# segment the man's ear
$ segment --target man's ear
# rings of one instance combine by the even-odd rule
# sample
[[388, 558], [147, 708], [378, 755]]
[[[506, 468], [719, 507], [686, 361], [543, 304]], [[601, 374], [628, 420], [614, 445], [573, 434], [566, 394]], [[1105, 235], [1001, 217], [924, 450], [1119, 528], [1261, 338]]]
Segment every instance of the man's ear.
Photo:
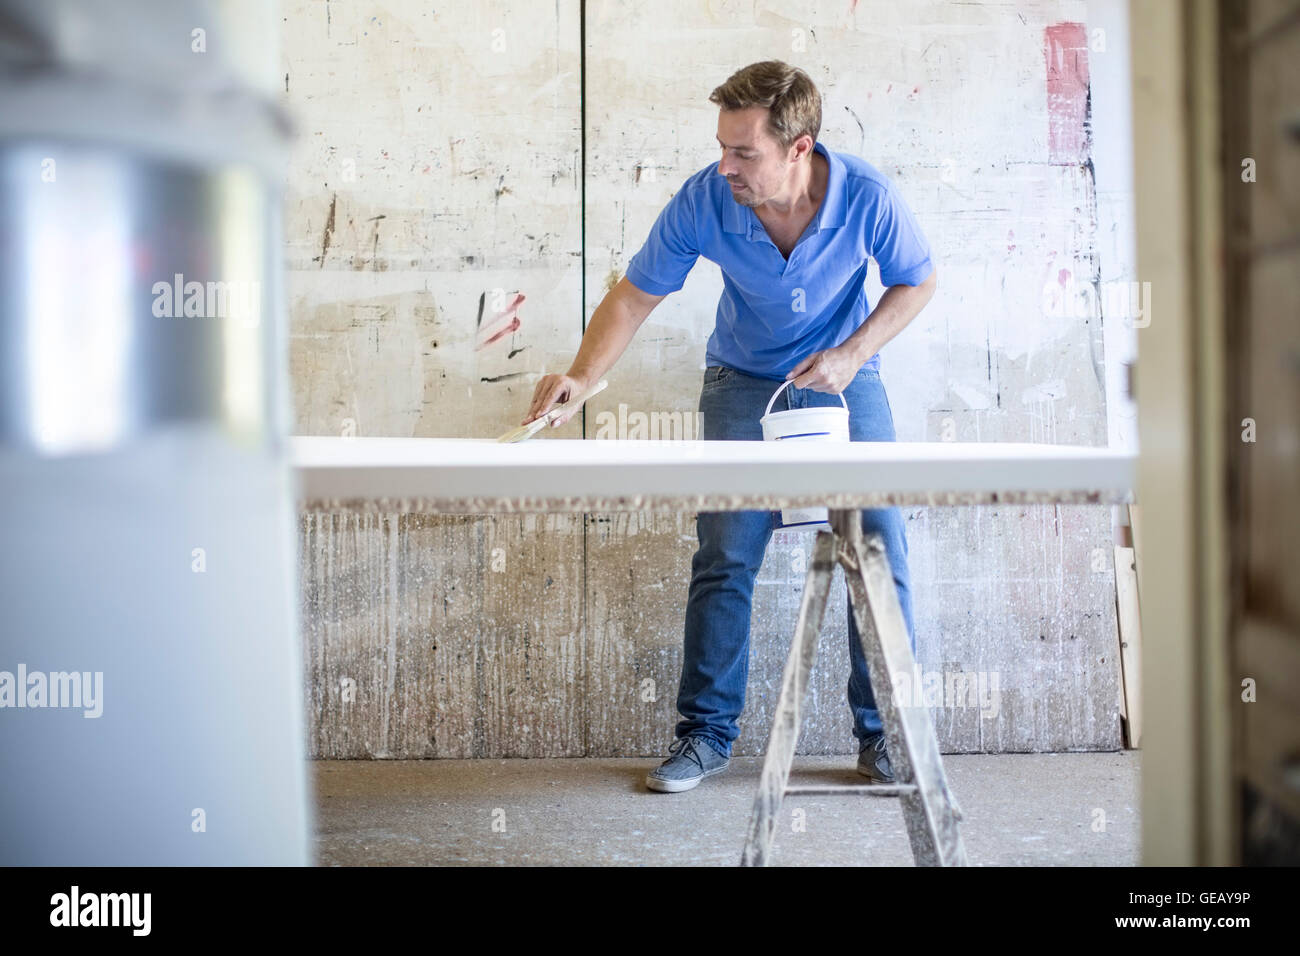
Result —
[[796, 139], [791, 145], [791, 149], [794, 154], [789, 157], [792, 162], [800, 160], [811, 154], [814, 150], [815, 143], [809, 135], [805, 133]]

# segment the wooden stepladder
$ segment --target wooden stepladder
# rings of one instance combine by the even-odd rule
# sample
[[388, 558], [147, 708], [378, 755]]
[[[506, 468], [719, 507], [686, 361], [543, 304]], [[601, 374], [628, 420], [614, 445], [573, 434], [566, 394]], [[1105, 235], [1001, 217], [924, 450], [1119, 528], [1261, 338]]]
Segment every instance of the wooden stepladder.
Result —
[[[929, 713], [915, 687], [906, 706], [897, 702], [894, 692], [898, 678], [910, 679], [915, 674], [914, 660], [883, 541], [876, 535], [864, 541], [859, 510], [831, 510], [828, 517], [833, 532], [818, 532], [803, 591], [797, 625], [785, 669], [741, 865], [759, 866], [768, 864], [777, 820], [784, 795], [860, 794], [900, 798], [916, 865], [963, 866], [968, 863], [957, 824], [963, 814], [948, 786]], [[857, 785], [787, 786], [801, 724], [801, 712], [836, 564], [842, 566], [848, 583], [850, 603], [869, 669], [872, 690], [882, 721], [895, 784]]]

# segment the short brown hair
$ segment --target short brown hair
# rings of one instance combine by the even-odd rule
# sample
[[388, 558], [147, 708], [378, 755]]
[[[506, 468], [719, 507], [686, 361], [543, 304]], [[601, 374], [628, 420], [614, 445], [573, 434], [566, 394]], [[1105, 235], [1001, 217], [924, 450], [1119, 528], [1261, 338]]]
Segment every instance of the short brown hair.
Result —
[[709, 100], [724, 110], [737, 110], [755, 107], [767, 108], [769, 112], [768, 129], [785, 149], [806, 132], [816, 143], [821, 121], [821, 96], [811, 78], [803, 71], [780, 61], [770, 60], [753, 63], [737, 71], [710, 94]]

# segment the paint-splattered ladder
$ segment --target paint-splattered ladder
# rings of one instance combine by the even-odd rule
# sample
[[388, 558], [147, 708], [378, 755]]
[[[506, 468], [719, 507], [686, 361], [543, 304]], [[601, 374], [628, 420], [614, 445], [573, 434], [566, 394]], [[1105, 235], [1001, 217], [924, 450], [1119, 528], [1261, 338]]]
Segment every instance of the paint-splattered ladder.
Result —
[[[859, 510], [833, 510], [828, 513], [832, 532], [818, 532], [805, 584], [796, 629], [786, 666], [741, 864], [749, 867], [768, 864], [777, 817], [784, 795], [862, 794], [900, 798], [915, 862], [919, 865], [965, 866], [967, 861], [957, 823], [963, 815], [948, 786], [928, 709], [919, 701], [912, 706], [900, 706], [893, 693], [897, 675], [912, 675], [914, 662], [883, 541], [875, 535], [864, 542]], [[836, 563], [844, 567], [852, 610], [868, 665], [873, 693], [882, 721], [895, 784], [860, 786], [849, 785], [787, 786], [801, 723], [801, 712]]]

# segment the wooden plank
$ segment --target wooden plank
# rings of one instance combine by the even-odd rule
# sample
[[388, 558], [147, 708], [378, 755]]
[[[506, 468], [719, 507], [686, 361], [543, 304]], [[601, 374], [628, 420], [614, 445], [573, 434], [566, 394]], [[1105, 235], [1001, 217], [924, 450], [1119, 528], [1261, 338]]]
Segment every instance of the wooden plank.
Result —
[[768, 863], [778, 815], [791, 769], [802, 720], [802, 706], [816, 654], [817, 644], [829, 594], [836, 557], [836, 539], [830, 532], [818, 532], [806, 577], [799, 615], [782, 679], [781, 691], [778, 699], [741, 861], [741, 866], [762, 866]]
[[1141, 631], [1137, 575], [1134, 548], [1116, 547], [1114, 551], [1122, 681], [1122, 713], [1126, 717], [1128, 745], [1131, 749], [1140, 749], [1142, 734], [1141, 707]]
[[838, 555], [849, 584], [850, 598], [870, 676], [872, 690], [882, 719], [890, 761], [896, 784], [914, 784], [917, 791], [899, 795], [915, 861], [918, 866], [966, 866], [967, 858], [957, 822], [964, 816], [947, 782], [928, 708], [913, 698], [895, 698], [900, 676], [909, 672], [914, 662], [894, 581], [883, 542], [876, 534], [864, 541], [858, 512], [831, 511], [830, 523], [836, 534]]
[[1131, 546], [1134, 552], [1134, 560], [1137, 586], [1139, 597], [1142, 574], [1141, 518], [1141, 509], [1139, 503], [1132, 503], [1127, 506], [1128, 510], [1131, 535]]
[[290, 455], [309, 509], [368, 508], [380, 511], [423, 511], [465, 514], [540, 511], [740, 510], [800, 505], [845, 508], [903, 504], [975, 504], [1011, 501], [1045, 503], [1118, 503], [1129, 498], [1137, 458], [1133, 453], [1102, 448], [1024, 443], [889, 442], [619, 441], [544, 439], [512, 444], [466, 439], [337, 438], [316, 436], [291, 438]]

